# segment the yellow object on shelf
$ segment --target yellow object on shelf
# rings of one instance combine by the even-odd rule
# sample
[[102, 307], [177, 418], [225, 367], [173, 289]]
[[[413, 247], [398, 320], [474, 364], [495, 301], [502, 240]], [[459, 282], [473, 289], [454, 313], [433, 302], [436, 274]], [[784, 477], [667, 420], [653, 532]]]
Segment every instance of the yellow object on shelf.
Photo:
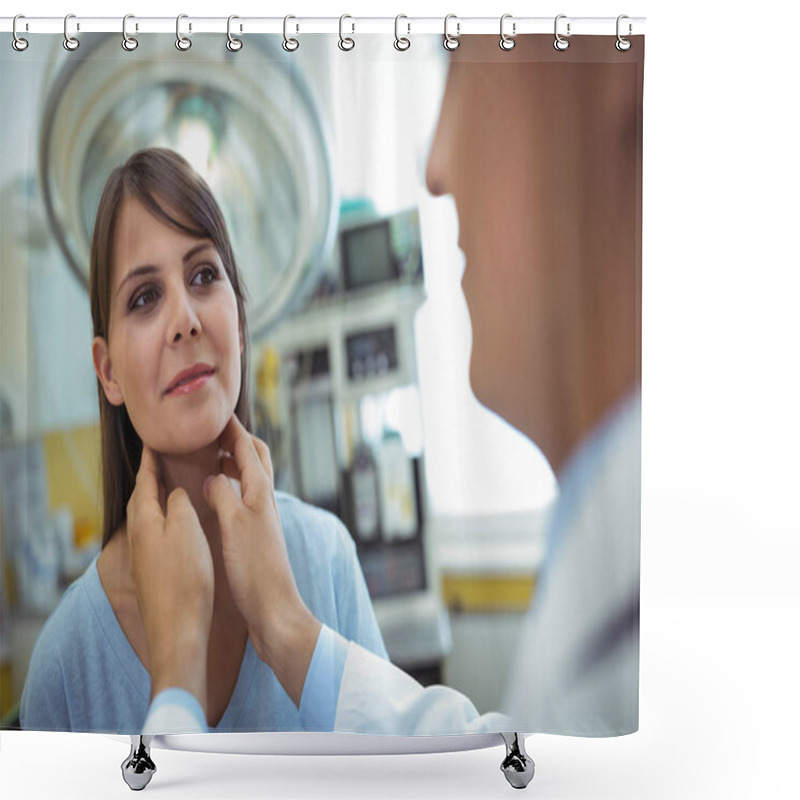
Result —
[[95, 542], [98, 538], [98, 529], [95, 521], [87, 518], [82, 518], [75, 521], [74, 540], [75, 547], [79, 549], [83, 548]]
[[528, 608], [535, 588], [536, 578], [529, 574], [507, 574], [489, 575], [449, 574], [442, 575], [442, 598], [445, 605], [452, 613], [494, 613], [523, 612]]
[[47, 471], [48, 503], [51, 512], [63, 506], [68, 506], [75, 521], [75, 546], [82, 546], [91, 542], [102, 528], [102, 497], [100, 477], [100, 433], [99, 424], [44, 434], [43, 441]]
[[256, 384], [258, 397], [265, 403], [273, 420], [277, 420], [278, 413], [277, 400], [281, 360], [279, 352], [273, 347], [269, 345], [265, 345], [262, 350], [260, 363], [258, 367]]
[[4, 717], [14, 704], [14, 699], [12, 696], [13, 676], [11, 663], [0, 663], [0, 718]]

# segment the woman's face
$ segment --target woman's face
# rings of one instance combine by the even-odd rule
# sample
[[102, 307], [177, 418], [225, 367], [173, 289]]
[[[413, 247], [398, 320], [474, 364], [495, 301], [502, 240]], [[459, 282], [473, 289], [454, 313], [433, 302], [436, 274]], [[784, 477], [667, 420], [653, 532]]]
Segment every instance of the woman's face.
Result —
[[125, 405], [133, 426], [144, 443], [160, 453], [183, 454], [194, 452], [216, 440], [234, 411], [239, 396], [243, 342], [235, 295], [220, 257], [210, 238], [196, 238], [180, 231], [153, 215], [139, 200], [127, 196], [119, 210], [113, 247], [108, 340], [97, 337], [92, 345], [95, 368], [110, 404]]

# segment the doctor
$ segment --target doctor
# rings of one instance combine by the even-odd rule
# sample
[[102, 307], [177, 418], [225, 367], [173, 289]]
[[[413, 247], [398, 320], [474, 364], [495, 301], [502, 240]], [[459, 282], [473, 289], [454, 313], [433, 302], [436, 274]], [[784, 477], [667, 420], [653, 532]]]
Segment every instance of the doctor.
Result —
[[[560, 493], [549, 531], [545, 564], [513, 658], [503, 714], [479, 715], [468, 698], [446, 687], [422, 687], [402, 672], [314, 620], [294, 590], [272, 492], [272, 473], [267, 448], [232, 420], [220, 444], [231, 453], [242, 484], [241, 497], [225, 475], [210, 476], [203, 489], [223, 528], [225, 569], [253, 640], [312, 729], [407, 735], [521, 731], [593, 736], [621, 735], [638, 729], [638, 633], [640, 502], [641, 237], [641, 52], [619, 53], [610, 37], [576, 37], [567, 51], [555, 52], [551, 36], [520, 37], [510, 54], [499, 49], [496, 36], [469, 36], [453, 54], [426, 177], [431, 193], [453, 195], [460, 223], [459, 245], [467, 261], [462, 283], [473, 331], [469, 381], [477, 398], [538, 444], [558, 476]], [[155, 531], [130, 542], [140, 602], [144, 605], [149, 649], [162, 654], [152, 687], [168, 687], [154, 696], [144, 733], [189, 732], [205, 730], [195, 677], [192, 662], [171, 646], [182, 630], [197, 630], [196, 603], [168, 603], [186, 616], [161, 619], [158, 612], [177, 588], [153, 578], [164, 550]], [[201, 540], [169, 550], [199, 560]], [[174, 537], [185, 536], [180, 524], [161, 528]]]

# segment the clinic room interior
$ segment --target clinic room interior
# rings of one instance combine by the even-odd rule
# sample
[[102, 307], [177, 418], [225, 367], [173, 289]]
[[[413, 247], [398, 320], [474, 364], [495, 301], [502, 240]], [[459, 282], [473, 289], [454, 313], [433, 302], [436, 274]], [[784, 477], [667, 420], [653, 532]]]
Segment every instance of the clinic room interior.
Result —
[[[520, 623], [535, 594], [546, 520], [558, 490], [553, 472], [537, 447], [477, 401], [469, 385], [470, 319], [459, 286], [464, 266], [453, 199], [432, 196], [425, 185], [425, 163], [447, 74], [444, 57], [380, 61], [356, 93], [350, 90], [358, 63], [304, 58], [302, 48], [291, 71], [277, 60], [264, 63], [276, 73], [259, 88], [213, 78], [211, 62], [194, 62], [184, 84], [157, 71], [126, 89], [120, 77], [126, 61], [115, 39], [105, 73], [84, 74], [54, 59], [61, 90], [47, 61], [3, 62], [9, 84], [39, 98], [38, 142], [24, 140], [27, 130], [3, 114], [0, 255], [0, 545], [2, 593], [0, 671], [3, 726], [13, 727], [33, 645], [63, 593], [100, 551], [103, 522], [97, 380], [93, 366], [88, 284], [91, 235], [100, 190], [108, 173], [141, 146], [164, 146], [180, 151], [211, 187], [229, 222], [234, 249], [247, 288], [253, 432], [270, 447], [276, 489], [337, 515], [352, 536], [389, 658], [424, 684], [445, 683], [470, 697], [480, 713], [496, 709]], [[398, 103], [416, 82], [426, 88], [411, 104]]]

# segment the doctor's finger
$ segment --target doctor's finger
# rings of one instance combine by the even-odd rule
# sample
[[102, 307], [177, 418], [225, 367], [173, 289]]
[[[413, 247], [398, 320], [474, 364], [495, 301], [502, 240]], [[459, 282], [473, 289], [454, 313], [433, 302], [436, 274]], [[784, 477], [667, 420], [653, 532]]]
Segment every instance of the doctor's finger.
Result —
[[242, 489], [242, 499], [247, 507], [254, 508], [264, 501], [267, 494], [268, 485], [263, 466], [254, 446], [251, 436], [234, 414], [229, 421], [220, 438], [220, 447], [233, 451], [237, 468], [240, 472]]
[[219, 447], [223, 450], [231, 453], [235, 452], [236, 443], [243, 430], [247, 436], [246, 430], [234, 412], [226, 424], [221, 433], [219, 439]]
[[242, 508], [242, 503], [237, 493], [233, 488], [228, 477], [222, 473], [206, 479], [203, 488], [206, 501], [217, 516], [224, 536], [225, 531], [229, 529], [234, 518]]
[[259, 459], [269, 479], [270, 484], [274, 485], [274, 475], [269, 448], [263, 441], [254, 435], [251, 435], [252, 441]]
[[167, 500], [167, 517], [170, 519], [176, 519], [191, 523], [198, 521], [197, 513], [192, 504], [188, 494], [182, 487], [178, 487], [171, 492]]
[[234, 457], [229, 454], [222, 454], [220, 457], [220, 472], [228, 477], [241, 481], [241, 474], [239, 470]]
[[147, 445], [143, 445], [140, 465], [136, 479], [136, 484], [144, 495], [157, 499], [158, 495], [158, 485], [160, 481], [158, 458], [156, 453]]
[[163, 517], [163, 504], [160, 500], [160, 489], [164, 491], [159, 478], [157, 455], [149, 446], [143, 445], [140, 465], [136, 477], [136, 483], [128, 504], [128, 510], [135, 515], [139, 509], [146, 513], [157, 514]]

